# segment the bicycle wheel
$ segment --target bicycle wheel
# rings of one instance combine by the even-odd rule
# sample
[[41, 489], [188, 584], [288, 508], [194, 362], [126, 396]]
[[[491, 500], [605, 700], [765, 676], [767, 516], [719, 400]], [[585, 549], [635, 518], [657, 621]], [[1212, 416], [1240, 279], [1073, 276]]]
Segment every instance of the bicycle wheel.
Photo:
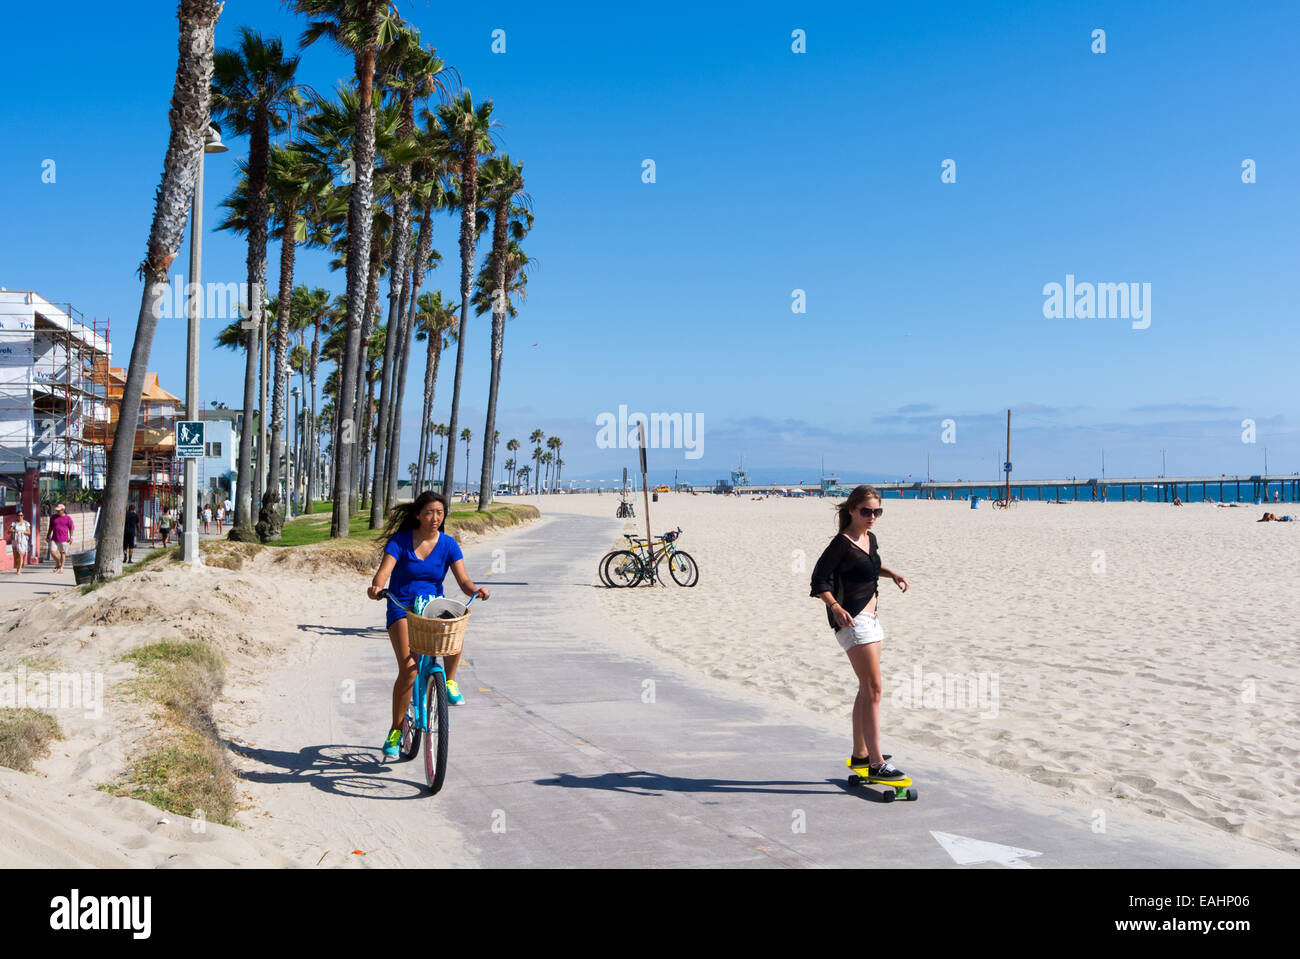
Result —
[[414, 713], [414, 704], [410, 704], [401, 724], [401, 737], [399, 743], [399, 751], [400, 757], [404, 762], [412, 759], [418, 754], [421, 740], [421, 732], [416, 723]]
[[426, 778], [432, 795], [438, 793], [442, 787], [446, 773], [449, 737], [448, 714], [449, 705], [445, 674], [440, 670], [435, 670], [431, 676], [427, 692], [426, 706], [428, 733], [425, 750], [425, 760]]
[[673, 580], [679, 585], [685, 587], [693, 587], [698, 582], [698, 566], [690, 555], [682, 551], [675, 551], [668, 559], [669, 572]]
[[641, 561], [634, 553], [626, 550], [612, 552], [604, 564], [604, 577], [612, 586], [622, 588], [635, 586], [641, 580], [643, 573]]
[[614, 552], [611, 552], [602, 557], [598, 564], [598, 575], [602, 583], [609, 588], [615, 586], [608, 578], [605, 567], [607, 562]]

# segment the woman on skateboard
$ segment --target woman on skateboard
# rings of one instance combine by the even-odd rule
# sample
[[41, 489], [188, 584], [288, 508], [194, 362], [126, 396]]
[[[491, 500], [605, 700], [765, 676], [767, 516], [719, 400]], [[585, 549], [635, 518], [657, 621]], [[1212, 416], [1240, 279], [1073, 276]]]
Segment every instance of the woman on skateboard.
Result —
[[[487, 600], [490, 593], [472, 582], [466, 572], [461, 549], [452, 537], [443, 531], [448, 502], [441, 495], [427, 490], [409, 504], [402, 504], [392, 510], [380, 537], [385, 543], [383, 560], [368, 590], [369, 598], [377, 600], [385, 587], [403, 606], [412, 607], [418, 596], [442, 597], [445, 575], [450, 571], [464, 594]], [[391, 643], [399, 665], [399, 673], [393, 689], [392, 723], [383, 748], [385, 758], [396, 758], [399, 754], [400, 726], [410, 699], [418, 668], [416, 659], [411, 655], [405, 610], [388, 598], [386, 622]], [[457, 705], [464, 701], [455, 680], [460, 653], [442, 657], [450, 703]]]
[[839, 531], [818, 559], [811, 578], [811, 595], [826, 603], [828, 621], [857, 675], [859, 686], [852, 716], [853, 752], [849, 764], [851, 768], [868, 767], [871, 778], [905, 780], [905, 773], [888, 763], [880, 750], [879, 709], [882, 689], [880, 655], [883, 632], [876, 615], [879, 578], [890, 577], [903, 592], [909, 585], [904, 577], [882, 566], [873, 527], [883, 513], [879, 492], [867, 485], [857, 485], [845, 503], [837, 505]]

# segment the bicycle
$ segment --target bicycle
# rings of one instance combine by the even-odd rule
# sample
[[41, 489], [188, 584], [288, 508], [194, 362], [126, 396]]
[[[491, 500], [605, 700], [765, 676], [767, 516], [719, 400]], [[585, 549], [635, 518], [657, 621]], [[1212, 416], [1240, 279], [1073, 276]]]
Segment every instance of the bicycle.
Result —
[[[426, 618], [400, 603], [386, 588], [379, 595], [388, 599], [408, 614], [408, 630], [413, 654], [417, 656], [417, 675], [412, 690], [412, 698], [402, 722], [399, 743], [399, 756], [404, 762], [413, 759], [420, 750], [422, 735], [425, 739], [425, 765], [426, 778], [431, 794], [437, 794], [443, 786], [447, 767], [449, 740], [449, 702], [445, 672], [436, 655], [450, 655], [458, 652], [462, 641], [469, 607], [475, 597], [469, 597], [464, 616], [450, 620]], [[416, 653], [415, 645], [443, 640], [441, 647], [444, 651], [436, 654]], [[421, 629], [409, 620], [412, 616], [416, 622], [438, 624], [429, 629], [430, 636], [417, 636]]]
[[[602, 580], [612, 587], [630, 588], [645, 580], [648, 585], [662, 581], [658, 572], [659, 564], [667, 560], [670, 575], [677, 584], [684, 587], [692, 587], [697, 584], [699, 573], [698, 565], [688, 553], [677, 549], [674, 544], [683, 531], [679, 528], [674, 531], [667, 532], [648, 546], [644, 540], [630, 534], [624, 534], [631, 544], [630, 549], [613, 551], [605, 557], [600, 568]], [[656, 554], [655, 545], [663, 546]]]

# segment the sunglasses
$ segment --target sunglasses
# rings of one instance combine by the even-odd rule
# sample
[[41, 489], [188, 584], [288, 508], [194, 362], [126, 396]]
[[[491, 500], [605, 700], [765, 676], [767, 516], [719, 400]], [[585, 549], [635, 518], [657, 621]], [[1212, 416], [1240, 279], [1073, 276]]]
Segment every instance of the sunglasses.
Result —
[[859, 515], [864, 518], [868, 518], [873, 516], [877, 518], [881, 517], [884, 511], [883, 507], [873, 508], [859, 507], [857, 511]]

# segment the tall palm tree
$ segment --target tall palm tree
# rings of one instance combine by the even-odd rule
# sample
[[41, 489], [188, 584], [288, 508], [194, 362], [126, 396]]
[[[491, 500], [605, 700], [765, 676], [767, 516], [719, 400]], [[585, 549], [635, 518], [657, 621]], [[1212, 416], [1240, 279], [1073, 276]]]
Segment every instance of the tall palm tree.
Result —
[[[524, 184], [522, 166], [512, 163], [507, 154], [489, 159], [484, 163], [482, 173], [483, 198], [493, 215], [493, 241], [489, 263], [492, 279], [492, 298], [491, 370], [485, 436], [494, 434], [503, 353], [506, 310], [506, 251], [510, 236], [510, 222], [518, 204], [520, 213], [532, 220], [527, 208], [530, 199], [523, 190]], [[485, 444], [481, 474], [478, 510], [486, 510], [491, 500], [493, 462], [496, 451]]]
[[405, 285], [412, 234], [411, 203], [412, 166], [422, 155], [415, 120], [415, 102], [433, 92], [444, 63], [423, 45], [418, 31], [407, 26], [398, 30], [394, 40], [380, 58], [384, 83], [398, 100], [400, 117], [396, 133], [398, 142], [388, 160], [395, 168], [393, 191], [393, 236], [391, 245], [388, 331], [380, 394], [379, 423], [374, 452], [374, 474], [371, 495], [370, 528], [378, 528], [387, 512], [390, 495], [396, 488], [397, 436], [389, 436], [397, 413], [392, 402], [399, 356], [404, 353], [408, 334], [404, 298], [409, 292]]
[[[558, 484], [558, 473], [560, 449], [563, 444], [562, 440], [557, 437], [550, 437], [547, 441], [548, 448], [554, 452], [556, 464], [556, 473], [555, 478], [556, 484]], [[553, 485], [551, 490], [557, 489], [557, 485]]]
[[[475, 246], [478, 218], [478, 159], [480, 154], [492, 152], [494, 146], [491, 136], [492, 100], [474, 107], [469, 90], [464, 90], [459, 98], [438, 108], [438, 116], [447, 134], [451, 149], [459, 163], [461, 221], [460, 232], [461, 276], [461, 306], [456, 365], [449, 428], [454, 438], [458, 424], [460, 395], [468, 319], [474, 276]], [[452, 489], [454, 466], [454, 443], [449, 448], [444, 468], [444, 490]]]
[[269, 217], [268, 184], [270, 173], [270, 137], [287, 129], [292, 114], [303, 102], [294, 78], [300, 58], [287, 55], [279, 38], [264, 39], [249, 28], [240, 28], [238, 48], [218, 51], [214, 57], [212, 111], [214, 119], [228, 124], [234, 136], [249, 136], [247, 211], [249, 304], [247, 321], [248, 355], [246, 362], [244, 392], [245, 430], [241, 433], [235, 519], [229, 538], [249, 540], [253, 538], [251, 507], [252, 434], [250, 428], [256, 378], [257, 337], [264, 324], [267, 237]]
[[[415, 319], [418, 338], [427, 342], [423, 405], [420, 422], [424, 425], [419, 461], [423, 465], [428, 458], [431, 435], [441, 435], [431, 422], [440, 357], [450, 342], [447, 336], [453, 329], [458, 306], [447, 307], [443, 304], [441, 291], [430, 291], [420, 295], [418, 302], [418, 312]], [[422, 480], [424, 473], [422, 467], [420, 475]]]
[[[321, 356], [320, 345], [322, 332], [329, 335], [334, 317], [340, 314], [340, 306], [337, 298], [332, 302], [328, 291], [322, 288], [307, 289], [304, 285], [295, 290], [299, 300], [295, 310], [302, 326], [309, 324], [313, 327], [313, 338], [308, 365], [308, 376], [310, 383], [310, 422], [314, 425], [319, 422], [318, 405], [318, 373]], [[320, 447], [315, 427], [313, 428], [305, 460], [313, 465], [309, 474], [306, 494], [307, 512], [310, 513], [316, 493], [316, 476]]]
[[519, 444], [518, 440], [512, 438], [507, 444], [507, 449], [513, 455], [507, 468], [512, 471], [511, 476], [511, 484], [512, 490], [515, 486], [515, 477], [513, 471], [515, 468], [515, 462], [514, 455], [519, 448]]
[[145, 282], [113, 444], [109, 452], [103, 507], [104, 522], [100, 522], [93, 578], [99, 582], [120, 573], [124, 515], [126, 511], [134, 443], [150, 351], [167, 286], [169, 268], [180, 249], [209, 124], [215, 25], [223, 5], [217, 0], [180, 0], [178, 10], [179, 32], [179, 55], [171, 103], [169, 140], [146, 253], [140, 271]]
[[369, 277], [371, 236], [374, 201], [373, 176], [375, 161], [374, 82], [378, 52], [391, 41], [396, 26], [396, 12], [389, 0], [293, 0], [294, 9], [311, 20], [300, 41], [305, 46], [326, 37], [354, 57], [359, 106], [355, 120], [347, 229], [348, 242], [346, 340], [340, 388], [337, 433], [335, 439], [332, 537], [348, 536], [355, 457], [354, 424], [363, 314]]
[[471, 432], [467, 426], [461, 430], [460, 439], [464, 441], [466, 445], [466, 467], [465, 494], [468, 495], [469, 489], [468, 483], [469, 469], [469, 445], [471, 438]]
[[274, 350], [269, 474], [257, 525], [258, 537], [264, 542], [278, 540], [283, 523], [283, 512], [280, 505], [280, 481], [283, 428], [288, 406], [288, 344], [290, 333], [300, 328], [293, 312], [295, 302], [293, 282], [297, 243], [313, 241], [321, 246], [328, 237], [328, 229], [323, 225], [319, 214], [333, 192], [329, 182], [319, 177], [308, 147], [301, 143], [288, 147], [272, 147], [268, 186], [281, 246], [279, 289]]
[[[530, 437], [530, 441], [534, 446], [532, 458], [537, 466], [533, 471], [535, 483], [540, 483], [540, 461], [543, 451], [540, 445], [545, 435], [542, 430], [539, 428], [534, 430]], [[536, 492], [540, 493], [540, 486], [538, 486]]]

